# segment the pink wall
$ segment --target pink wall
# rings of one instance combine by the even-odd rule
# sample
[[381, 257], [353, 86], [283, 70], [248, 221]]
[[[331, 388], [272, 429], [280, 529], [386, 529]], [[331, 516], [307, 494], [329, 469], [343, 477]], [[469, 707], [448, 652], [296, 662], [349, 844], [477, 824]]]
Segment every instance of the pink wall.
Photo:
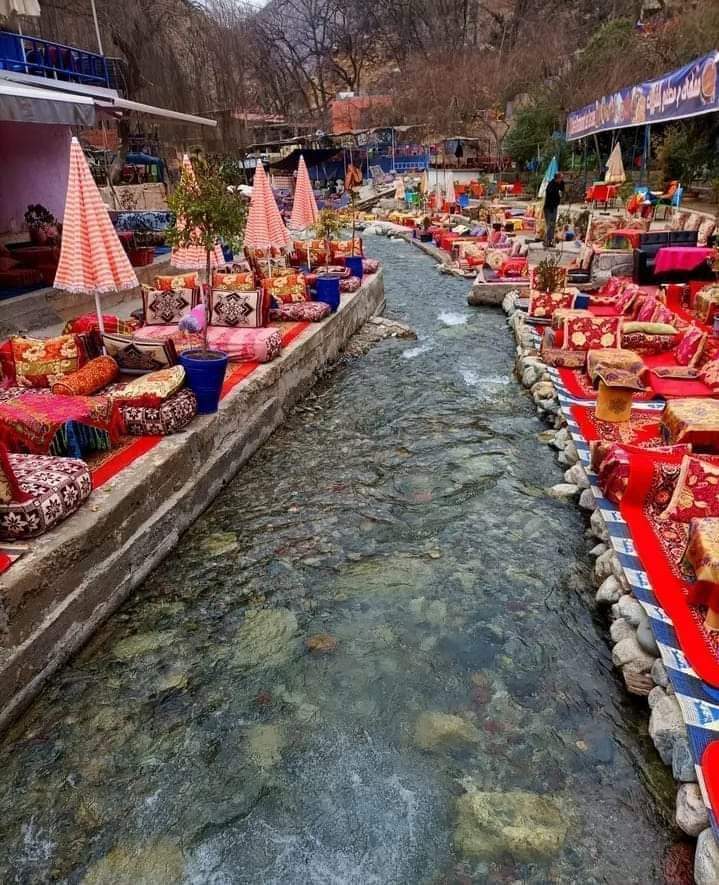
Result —
[[23, 216], [29, 203], [42, 203], [62, 221], [67, 181], [71, 132], [68, 126], [30, 123], [19, 123], [0, 121], [0, 232], [9, 232], [13, 218], [17, 230], [24, 228]]

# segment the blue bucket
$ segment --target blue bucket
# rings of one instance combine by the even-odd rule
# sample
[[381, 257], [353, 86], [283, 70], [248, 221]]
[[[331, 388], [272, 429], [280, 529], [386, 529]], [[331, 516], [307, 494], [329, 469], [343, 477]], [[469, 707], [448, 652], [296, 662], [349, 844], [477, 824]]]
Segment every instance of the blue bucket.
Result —
[[315, 301], [327, 303], [330, 307], [332, 312], [336, 312], [340, 304], [340, 280], [338, 276], [324, 274], [317, 277]]
[[189, 387], [195, 393], [198, 405], [197, 414], [212, 414], [218, 410], [220, 396], [228, 361], [228, 355], [217, 351], [207, 351], [213, 357], [208, 359], [203, 358], [202, 351], [194, 350], [183, 353], [179, 357], [179, 361], [185, 370]]
[[351, 275], [362, 280], [363, 274], [363, 259], [358, 256], [349, 256], [345, 258], [345, 266], [350, 269]]
[[573, 304], [573, 309], [588, 309], [590, 302], [590, 295], [587, 293], [578, 293], [575, 297]]

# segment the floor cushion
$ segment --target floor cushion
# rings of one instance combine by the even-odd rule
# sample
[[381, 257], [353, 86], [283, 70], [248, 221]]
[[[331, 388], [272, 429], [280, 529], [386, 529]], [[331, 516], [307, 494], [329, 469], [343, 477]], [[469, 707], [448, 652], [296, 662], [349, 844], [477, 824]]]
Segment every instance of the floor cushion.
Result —
[[330, 306], [324, 302], [308, 301], [310, 302], [292, 303], [283, 304], [276, 308], [270, 310], [270, 321], [277, 322], [317, 322], [327, 317], [331, 311]]
[[154, 406], [120, 405], [127, 433], [136, 436], [167, 435], [181, 431], [190, 423], [197, 413], [197, 402], [195, 394], [188, 388], [184, 388], [173, 394], [158, 405]]
[[[223, 327], [208, 327], [207, 336], [209, 347], [228, 354], [230, 361], [239, 362], [268, 362], [278, 357], [282, 347], [282, 336], [277, 328], [235, 329]], [[159, 342], [171, 342], [179, 354], [202, 346], [202, 335], [195, 333], [180, 332], [176, 326], [151, 326], [143, 328], [136, 334], [144, 339], [155, 340]]]
[[25, 501], [0, 504], [0, 539], [27, 539], [41, 535], [76, 511], [89, 496], [92, 490], [92, 482], [88, 466], [81, 460], [48, 456], [16, 454], [10, 453], [8, 457], [18, 483], [23, 493], [29, 496]]
[[[141, 323], [133, 318], [122, 319], [116, 315], [104, 314], [102, 316], [104, 331], [111, 334], [120, 334], [124, 335], [131, 334], [139, 328]], [[67, 321], [63, 329], [63, 334], [74, 334], [99, 330], [97, 313], [93, 312], [78, 316], [71, 320]]]

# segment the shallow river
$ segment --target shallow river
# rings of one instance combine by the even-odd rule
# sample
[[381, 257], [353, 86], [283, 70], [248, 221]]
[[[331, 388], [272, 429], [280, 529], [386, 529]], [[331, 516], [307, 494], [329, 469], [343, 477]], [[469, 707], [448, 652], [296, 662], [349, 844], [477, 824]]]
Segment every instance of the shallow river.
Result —
[[544, 489], [562, 479], [551, 452], [536, 439], [543, 428], [511, 374], [513, 346], [501, 312], [466, 307], [467, 283], [436, 274], [430, 260], [404, 243], [368, 237], [369, 252], [386, 261], [387, 314], [415, 326], [419, 341], [386, 340], [364, 357], [345, 361], [304, 402], [182, 540], [180, 546], [75, 660], [62, 671], [0, 747], [0, 881], [151, 885], [174, 883], [453, 885], [521, 882], [660, 883], [662, 859], [672, 842], [673, 788], [646, 736], [647, 709], [628, 700], [613, 671], [601, 621], [593, 620], [585, 522], [575, 507], [546, 497]]

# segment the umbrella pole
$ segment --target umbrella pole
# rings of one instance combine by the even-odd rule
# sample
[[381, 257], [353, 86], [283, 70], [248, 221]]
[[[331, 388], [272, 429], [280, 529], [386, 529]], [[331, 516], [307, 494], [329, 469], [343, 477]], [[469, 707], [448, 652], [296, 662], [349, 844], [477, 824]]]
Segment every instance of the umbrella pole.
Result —
[[104, 335], [104, 324], [100, 299], [99, 293], [95, 292], [94, 296], [99, 329], [101, 335]]

